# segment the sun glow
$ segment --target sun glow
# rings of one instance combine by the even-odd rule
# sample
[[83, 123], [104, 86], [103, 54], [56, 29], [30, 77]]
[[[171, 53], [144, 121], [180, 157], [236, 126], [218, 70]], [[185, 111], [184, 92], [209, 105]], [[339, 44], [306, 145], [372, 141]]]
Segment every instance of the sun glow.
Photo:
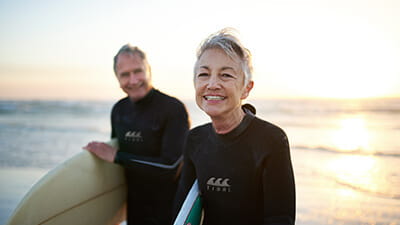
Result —
[[[300, 1], [293, 0], [279, 1], [239, 1], [234, 4], [229, 1], [218, 1], [206, 0], [199, 4], [184, 4], [181, 0], [157, 1], [142, 1], [138, 4], [127, 1], [120, 5], [108, 0], [101, 4], [95, 2], [65, 1], [59, 4], [50, 4], [46, 1], [29, 1], [25, 4], [20, 4], [16, 1], [3, 1], [0, 8], [0, 23], [3, 30], [0, 45], [0, 98], [27, 98], [116, 99], [123, 93], [117, 88], [112, 69], [112, 58], [121, 45], [128, 43], [141, 47], [147, 54], [152, 67], [154, 87], [179, 98], [193, 98], [192, 71], [196, 49], [202, 40], [212, 33], [224, 27], [238, 28], [240, 40], [253, 54], [255, 87], [251, 93], [250, 98], [278, 97], [301, 98], [342, 98], [400, 97], [400, 57], [399, 6], [396, 0], [380, 1], [345, 0], [329, 1], [314, 0]], [[153, 16], [144, 23], [136, 23], [132, 29], [126, 29], [134, 21], [141, 21], [150, 11]], [[195, 16], [194, 11], [208, 11], [207, 17]], [[221, 8], [231, 12], [221, 17]], [[262, 28], [253, 24], [263, 23]]]
[[332, 140], [334, 145], [339, 149], [343, 151], [354, 151], [358, 150], [369, 151], [369, 134], [366, 128], [364, 119], [359, 117], [354, 118], [347, 118], [340, 121], [340, 127], [332, 136]]

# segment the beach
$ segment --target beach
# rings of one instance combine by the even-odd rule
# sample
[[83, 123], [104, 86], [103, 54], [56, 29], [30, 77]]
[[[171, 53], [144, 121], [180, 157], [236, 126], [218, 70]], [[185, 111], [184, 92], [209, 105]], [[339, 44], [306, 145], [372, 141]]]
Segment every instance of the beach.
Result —
[[[296, 183], [296, 224], [304, 225], [331, 224], [400, 224], [400, 99], [337, 100], [327, 99], [249, 99], [248, 103], [253, 104], [257, 110], [257, 116], [283, 128], [288, 135]], [[1, 100], [0, 108], [0, 224], [4, 224], [15, 208], [31, 186], [50, 170], [82, 150], [82, 146], [93, 140], [108, 141], [110, 134], [110, 113], [113, 101], [23, 101]], [[189, 112], [193, 127], [209, 121], [206, 115], [198, 109], [192, 100], [183, 100]]]

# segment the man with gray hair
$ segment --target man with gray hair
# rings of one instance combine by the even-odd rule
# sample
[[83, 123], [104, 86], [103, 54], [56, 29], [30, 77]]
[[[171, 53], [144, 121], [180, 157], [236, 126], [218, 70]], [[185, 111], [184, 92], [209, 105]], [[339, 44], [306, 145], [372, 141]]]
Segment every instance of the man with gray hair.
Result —
[[151, 83], [151, 69], [144, 52], [137, 47], [123, 45], [114, 58], [114, 71], [121, 88], [127, 95], [113, 106], [111, 117], [112, 132], [111, 138], [117, 138], [119, 146], [118, 150], [104, 143], [95, 141], [83, 147], [105, 161], [117, 163], [124, 167], [128, 187], [127, 204], [127, 219], [128, 225], [164, 225], [172, 223], [171, 213], [173, 200], [177, 184], [178, 166], [181, 160], [183, 145], [189, 126], [189, 119], [185, 106], [177, 99], [167, 95], [154, 88]]

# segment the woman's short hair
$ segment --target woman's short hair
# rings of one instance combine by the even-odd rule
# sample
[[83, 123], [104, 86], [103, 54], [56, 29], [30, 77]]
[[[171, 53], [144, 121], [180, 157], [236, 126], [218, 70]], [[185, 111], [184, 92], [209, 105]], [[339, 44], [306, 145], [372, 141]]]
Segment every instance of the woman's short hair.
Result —
[[224, 51], [227, 55], [233, 59], [239, 58], [240, 60], [241, 67], [245, 77], [245, 81], [244, 84], [247, 85], [252, 79], [252, 74], [253, 70], [250, 51], [242, 45], [242, 44], [235, 34], [236, 30], [232, 28], [225, 28], [213, 34], [212, 34], [201, 43], [197, 51], [197, 57], [194, 70], [196, 70], [197, 62], [206, 50], [214, 48], [218, 48]]

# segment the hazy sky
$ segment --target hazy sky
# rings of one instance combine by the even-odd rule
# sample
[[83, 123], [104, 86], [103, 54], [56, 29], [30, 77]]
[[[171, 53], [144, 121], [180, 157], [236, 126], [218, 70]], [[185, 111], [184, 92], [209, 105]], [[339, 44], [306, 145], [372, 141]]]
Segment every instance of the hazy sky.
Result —
[[193, 98], [192, 71], [196, 50], [200, 42], [211, 33], [228, 26], [239, 30], [243, 42], [253, 54], [255, 87], [250, 97], [355, 97], [400, 96], [400, 0], [270, 0], [258, 1], [252, 0], [228, 1], [204, 0], [199, 1], [175, 0], [164, 1], [160, 0], [137, 1], [133, 0], [94, 1], [76, 0], [65, 1], [37, 0], [33, 1], [9, 0], [0, 0], [0, 99], [18, 98], [33, 99], [116, 99], [125, 95], [120, 90], [112, 70], [112, 58], [123, 44], [137, 45], [147, 52], [152, 67], [154, 87], [180, 98]]

